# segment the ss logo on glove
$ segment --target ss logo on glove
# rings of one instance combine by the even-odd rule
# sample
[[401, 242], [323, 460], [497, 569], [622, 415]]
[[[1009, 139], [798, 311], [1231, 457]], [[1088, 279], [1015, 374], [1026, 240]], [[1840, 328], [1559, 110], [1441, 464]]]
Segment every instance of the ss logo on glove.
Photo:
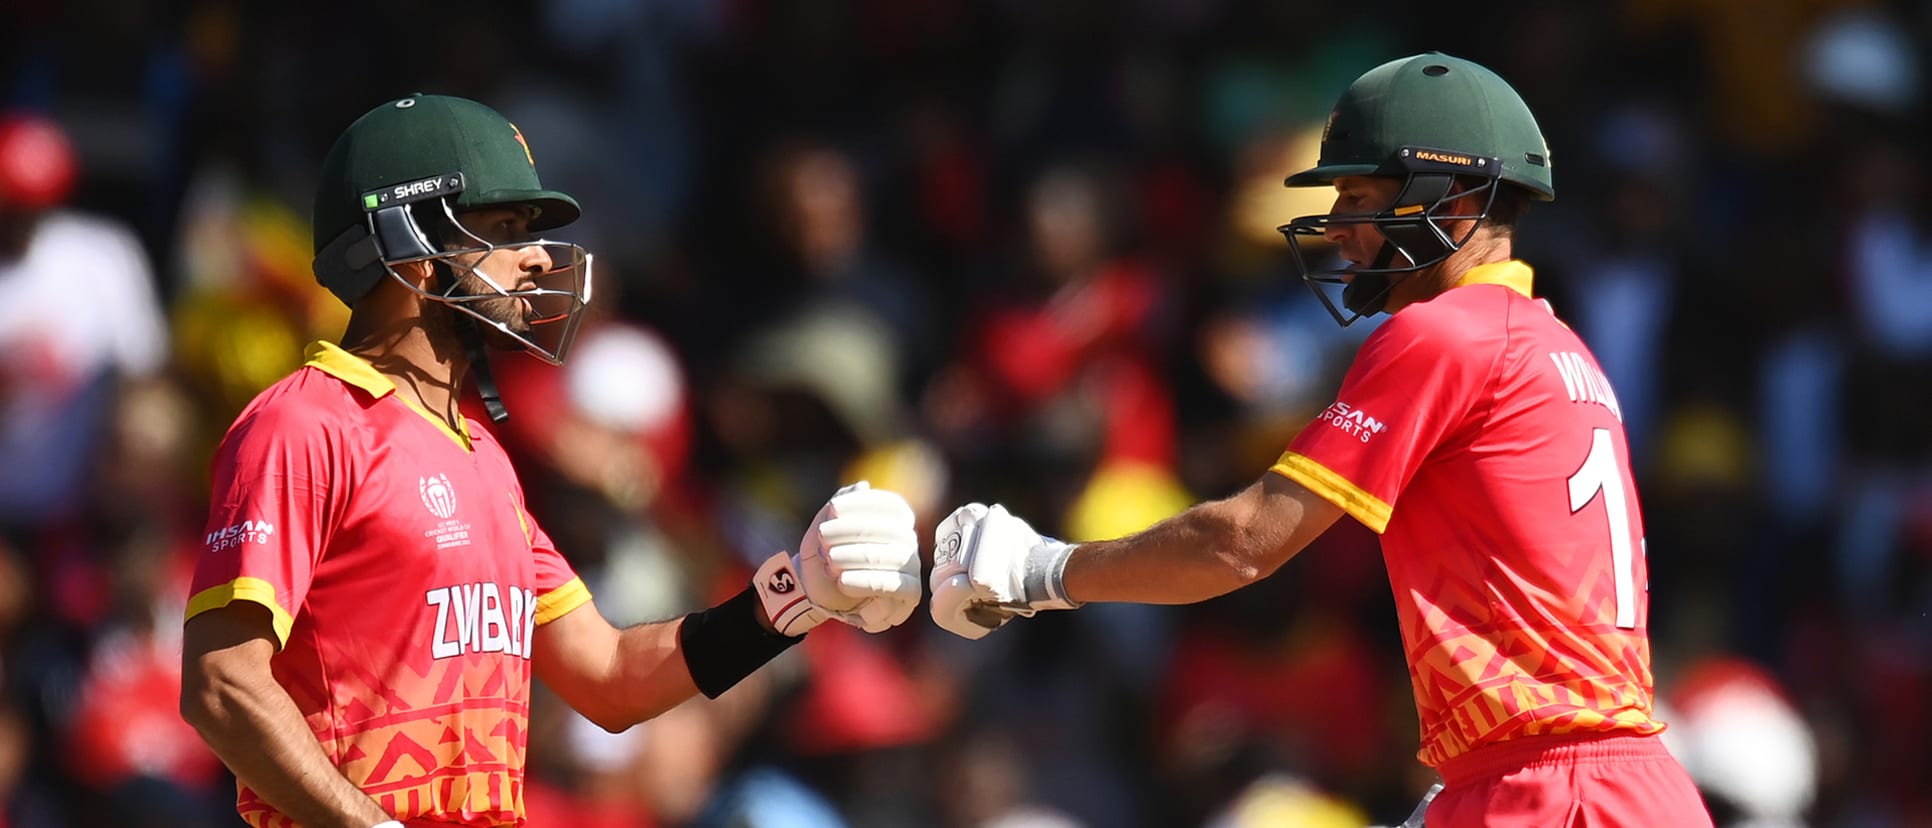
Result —
[[791, 592], [796, 588], [796, 584], [790, 572], [786, 570], [780, 570], [772, 575], [769, 582], [770, 591], [776, 594], [786, 594]]

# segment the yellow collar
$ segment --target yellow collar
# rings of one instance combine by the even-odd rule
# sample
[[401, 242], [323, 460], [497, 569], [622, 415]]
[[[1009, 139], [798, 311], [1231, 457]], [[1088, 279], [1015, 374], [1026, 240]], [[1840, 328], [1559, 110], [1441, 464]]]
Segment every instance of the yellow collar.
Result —
[[[317, 369], [378, 399], [395, 392], [397, 388], [393, 381], [376, 370], [369, 362], [331, 342], [319, 340], [310, 344], [305, 352], [306, 365]], [[452, 430], [446, 421], [429, 413], [415, 402], [401, 395], [396, 398], [437, 427], [466, 451], [472, 448], [466, 420], [459, 418], [457, 430]]]
[[1521, 260], [1511, 260], [1480, 265], [1470, 269], [1456, 282], [1455, 287], [1477, 284], [1500, 284], [1528, 298], [1532, 297], [1533, 269]]
[[309, 345], [305, 353], [306, 365], [316, 368], [350, 385], [365, 391], [373, 398], [378, 399], [397, 390], [394, 383], [373, 368], [371, 364], [334, 343], [326, 341], [316, 341]]

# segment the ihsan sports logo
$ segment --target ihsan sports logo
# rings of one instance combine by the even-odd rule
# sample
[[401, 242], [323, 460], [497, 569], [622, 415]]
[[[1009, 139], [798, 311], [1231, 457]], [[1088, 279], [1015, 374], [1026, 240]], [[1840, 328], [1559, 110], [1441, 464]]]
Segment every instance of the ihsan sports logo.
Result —
[[1324, 422], [1356, 438], [1363, 443], [1367, 443], [1373, 435], [1381, 433], [1386, 430], [1387, 424], [1368, 415], [1365, 411], [1338, 400], [1318, 415], [1317, 421]]
[[439, 473], [432, 476], [419, 478], [419, 493], [426, 508], [438, 518], [446, 520], [452, 517], [456, 509], [456, 501], [454, 489], [446, 475]]
[[214, 552], [236, 547], [246, 543], [254, 543], [267, 544], [275, 529], [273, 525], [265, 521], [247, 520], [208, 534], [206, 538], [207, 551]]

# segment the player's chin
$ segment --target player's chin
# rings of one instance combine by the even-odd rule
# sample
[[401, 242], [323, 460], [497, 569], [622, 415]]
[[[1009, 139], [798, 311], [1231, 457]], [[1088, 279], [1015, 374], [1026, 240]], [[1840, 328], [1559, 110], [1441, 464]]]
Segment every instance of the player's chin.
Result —
[[492, 346], [508, 349], [514, 349], [524, 347], [504, 331], [527, 335], [531, 332], [532, 326], [525, 314], [525, 306], [518, 300], [505, 300], [491, 300], [480, 304], [475, 309], [480, 315], [494, 324], [485, 327], [486, 339]]
[[521, 299], [515, 298], [505, 298], [481, 301], [476, 308], [479, 314], [502, 328], [519, 333], [527, 333], [531, 326], [528, 316], [529, 305]]

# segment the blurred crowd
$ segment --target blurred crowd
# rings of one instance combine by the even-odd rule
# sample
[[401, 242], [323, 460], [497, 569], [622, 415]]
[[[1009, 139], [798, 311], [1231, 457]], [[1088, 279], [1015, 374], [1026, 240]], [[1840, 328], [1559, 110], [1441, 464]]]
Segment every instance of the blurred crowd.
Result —
[[[299, 365], [304, 342], [339, 335], [347, 312], [312, 282], [307, 214], [319, 160], [337, 133], [370, 105], [417, 90], [475, 96], [520, 124], [546, 183], [578, 197], [586, 213], [565, 235], [596, 253], [594, 317], [565, 369], [506, 353], [495, 362], [512, 418], [497, 429], [519, 463], [532, 508], [616, 623], [675, 617], [740, 589], [754, 561], [791, 544], [824, 496], [854, 478], [903, 492], [929, 527], [962, 501], [1001, 501], [1048, 533], [1075, 540], [1116, 536], [1252, 481], [1331, 396], [1368, 323], [1341, 330], [1289, 271], [1277, 224], [1326, 209], [1331, 193], [1282, 189], [1283, 175], [1312, 161], [1328, 106], [1355, 75], [1387, 59], [1434, 48], [1491, 65], [1524, 93], [1553, 146], [1559, 200], [1531, 211], [1518, 238], [1543, 293], [1589, 343], [1619, 391], [1646, 511], [1654, 660], [1668, 737], [1727, 826], [1932, 826], [1932, 183], [1925, 85], [1932, 7], [1842, 0], [1616, 0], [1600, 3], [1247, 0], [588, 0], [270, 4], [223, 0], [20, 0], [0, 36], [0, 827], [233, 825], [233, 780], [177, 716], [179, 624], [202, 527], [212, 446], [251, 395]], [[1429, 783], [1375, 536], [1347, 520], [1266, 583], [1193, 608], [1102, 605], [1040, 617], [968, 644], [920, 619], [876, 638], [832, 624], [738, 689], [612, 736], [540, 693], [530, 737], [532, 825], [601, 827], [1349, 826], [1400, 822]]]

